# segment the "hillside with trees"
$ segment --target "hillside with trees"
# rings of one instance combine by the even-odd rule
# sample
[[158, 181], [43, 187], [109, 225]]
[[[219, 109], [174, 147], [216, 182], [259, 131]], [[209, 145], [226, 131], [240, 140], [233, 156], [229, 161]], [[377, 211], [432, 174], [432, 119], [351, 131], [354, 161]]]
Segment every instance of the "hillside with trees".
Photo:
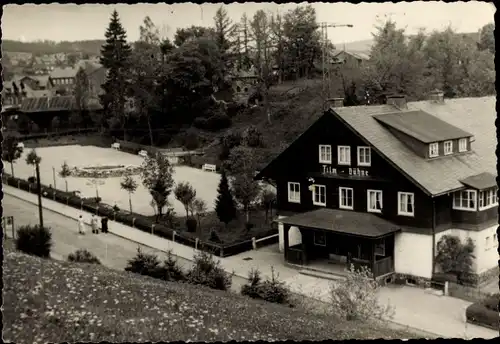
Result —
[[95, 40], [69, 41], [56, 42], [47, 40], [31, 42], [23, 42], [16, 40], [12, 40], [2, 39], [2, 49], [4, 52], [31, 53], [35, 55], [35, 56], [47, 54], [66, 53], [82, 52], [82, 53], [95, 56], [100, 54], [100, 49], [105, 40]]

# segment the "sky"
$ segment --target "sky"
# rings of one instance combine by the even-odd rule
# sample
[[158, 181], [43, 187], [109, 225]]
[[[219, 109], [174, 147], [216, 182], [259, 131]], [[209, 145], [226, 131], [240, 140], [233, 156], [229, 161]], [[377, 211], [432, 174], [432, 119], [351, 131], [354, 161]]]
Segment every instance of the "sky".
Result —
[[[145, 16], [149, 16], [160, 29], [162, 36], [172, 38], [177, 28], [188, 27], [192, 25], [212, 26], [215, 13], [220, 4], [196, 4], [190, 3], [168, 4], [148, 4], [141, 3], [133, 5], [119, 4], [107, 5], [97, 4], [77, 5], [73, 4], [15, 5], [5, 5], [1, 24], [3, 38], [30, 41], [39, 40], [68, 41], [92, 39], [104, 39], [104, 33], [108, 25], [111, 12], [116, 9], [130, 41], [136, 41], [139, 36], [139, 28]], [[494, 21], [495, 6], [491, 3], [474, 1], [468, 2], [416, 2], [395, 3], [365, 3], [359, 4], [341, 3], [311, 3], [316, 10], [318, 22], [326, 22], [338, 24], [353, 24], [352, 28], [343, 27], [329, 28], [328, 37], [334, 43], [343, 43], [370, 39], [375, 26], [390, 18], [401, 28], [406, 28], [407, 34], [414, 34], [422, 27], [428, 32], [443, 29], [450, 25], [458, 32], [477, 32], [483, 25]], [[244, 12], [250, 17], [258, 10], [283, 13], [297, 6], [293, 3], [280, 4], [272, 3], [257, 3], [247, 2], [225, 5], [227, 12], [233, 21], [238, 21]]]

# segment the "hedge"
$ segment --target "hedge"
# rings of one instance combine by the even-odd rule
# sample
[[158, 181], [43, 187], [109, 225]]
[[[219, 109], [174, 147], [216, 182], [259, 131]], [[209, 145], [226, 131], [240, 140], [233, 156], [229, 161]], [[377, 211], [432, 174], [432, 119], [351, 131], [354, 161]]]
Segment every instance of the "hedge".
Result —
[[488, 309], [483, 305], [479, 303], [472, 303], [466, 310], [466, 317], [468, 322], [472, 323], [497, 330], [498, 330], [499, 318], [498, 311], [495, 311]]
[[[154, 225], [153, 234], [167, 239], [172, 241], [174, 229], [165, 226], [161, 224], [155, 224], [154, 221], [144, 215], [122, 211], [115, 212], [112, 206], [104, 203], [97, 204], [91, 200], [84, 200], [73, 193], [50, 188], [44, 185], [41, 185], [42, 192], [47, 191], [47, 198], [72, 207], [77, 209], [81, 209], [101, 216], [105, 216], [113, 220], [148, 233], [152, 233], [152, 225]], [[253, 248], [251, 239], [238, 243], [225, 246], [201, 241], [198, 242], [198, 249], [202, 249], [210, 252], [218, 256], [225, 257], [241, 253], [252, 249]], [[8, 185], [13, 186], [32, 193], [36, 193], [36, 184], [32, 184], [30, 188], [30, 182], [4, 174], [4, 179]], [[193, 233], [177, 232], [174, 241], [191, 247], [195, 247], [196, 237]], [[256, 239], [276, 234], [276, 231], [271, 229], [271, 230], [262, 234]]]

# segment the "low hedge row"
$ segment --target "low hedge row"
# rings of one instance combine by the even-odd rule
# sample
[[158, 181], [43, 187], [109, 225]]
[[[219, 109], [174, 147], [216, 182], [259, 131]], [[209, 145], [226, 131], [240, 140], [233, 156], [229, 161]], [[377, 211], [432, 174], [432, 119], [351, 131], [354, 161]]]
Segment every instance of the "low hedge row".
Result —
[[[99, 216], [104, 216], [110, 219], [149, 233], [171, 240], [173, 239], [174, 230], [161, 224], [156, 224], [150, 219], [144, 215], [122, 211], [115, 211], [112, 206], [102, 203], [97, 204], [94, 199], [83, 199], [71, 192], [67, 192], [50, 188], [41, 184], [42, 194], [44, 197], [72, 207], [95, 214]], [[198, 242], [198, 248], [210, 252], [215, 255], [222, 257], [232, 256], [252, 249], [252, 242], [248, 240], [240, 243], [225, 246], [204, 242]], [[37, 190], [36, 183], [29, 183], [28, 181], [10, 176], [5, 173], [3, 179], [8, 185], [36, 194]], [[190, 233], [177, 233], [174, 241], [194, 248], [196, 240], [194, 234]], [[269, 233], [262, 233], [257, 239], [271, 235], [276, 233], [270, 229]]]
[[497, 311], [490, 310], [480, 303], [472, 303], [466, 310], [466, 317], [468, 322], [472, 323], [493, 329], [498, 331], [499, 316]]

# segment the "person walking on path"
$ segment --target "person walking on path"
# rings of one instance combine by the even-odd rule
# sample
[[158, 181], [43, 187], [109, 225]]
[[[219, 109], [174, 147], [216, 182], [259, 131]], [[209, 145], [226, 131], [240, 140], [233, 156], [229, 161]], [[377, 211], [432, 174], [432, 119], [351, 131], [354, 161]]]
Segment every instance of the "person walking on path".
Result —
[[99, 233], [98, 226], [98, 222], [97, 217], [93, 214], [92, 213], [91, 219], [91, 223], [92, 233], [97, 234]]
[[85, 235], [85, 225], [84, 220], [82, 215], [80, 215], [78, 219], [78, 230], [79, 234]]
[[101, 231], [104, 233], [108, 233], [108, 218], [105, 216], [101, 218]]

